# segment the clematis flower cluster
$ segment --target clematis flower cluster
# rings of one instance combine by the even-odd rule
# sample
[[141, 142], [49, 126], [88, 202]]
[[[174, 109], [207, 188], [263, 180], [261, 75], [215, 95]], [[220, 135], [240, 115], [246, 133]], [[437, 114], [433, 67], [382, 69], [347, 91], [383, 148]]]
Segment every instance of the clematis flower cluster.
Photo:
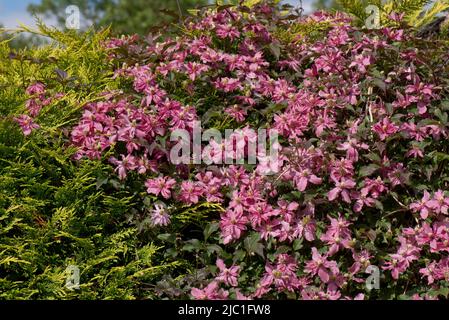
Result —
[[38, 81], [31, 84], [26, 88], [25, 93], [30, 97], [27, 101], [25, 106], [28, 114], [23, 114], [15, 118], [15, 120], [21, 128], [24, 135], [27, 136], [31, 134], [35, 129], [39, 129], [40, 125], [35, 122], [35, 118], [39, 115], [42, 109], [47, 106], [55, 99], [61, 98], [63, 94], [57, 93], [53, 98], [47, 91], [45, 85], [41, 82]]
[[[447, 182], [438, 179], [447, 169], [437, 156], [449, 133], [442, 107], [443, 92], [438, 77], [428, 75], [433, 65], [424, 48], [409, 49], [414, 36], [406, 30], [388, 27], [367, 32], [354, 26], [350, 17], [340, 13], [319, 13], [282, 20], [279, 8], [263, 2], [248, 12], [241, 8], [205, 9], [195, 18], [185, 22], [183, 32], [173, 37], [150, 36], [144, 39], [136, 36], [110, 40], [107, 44], [110, 62], [115, 66], [114, 77], [123, 87], [120, 91], [107, 92], [97, 101], [85, 105], [78, 123], [71, 129], [70, 144], [78, 148], [74, 159], [108, 160], [122, 184], [141, 185], [141, 192], [154, 201], [163, 201], [180, 210], [187, 207], [196, 208], [205, 203], [222, 209], [205, 218], [217, 224], [216, 245], [223, 249], [214, 251], [209, 264], [218, 268], [218, 272], [210, 272], [208, 279], [184, 290], [194, 299], [204, 299], [292, 297], [306, 299], [361, 299], [370, 294], [364, 284], [367, 266], [380, 266], [389, 282], [401, 286], [400, 278], [422, 279], [422, 284], [438, 286], [440, 281], [448, 281], [449, 232]], [[177, 142], [169, 139], [173, 130], [184, 129], [193, 140], [195, 121], [201, 121], [204, 129], [242, 129], [243, 134], [260, 127], [279, 132], [278, 157], [274, 163], [264, 162], [264, 155], [258, 155], [258, 164], [221, 164], [224, 156], [247, 156], [249, 142], [257, 138], [248, 134], [244, 139], [234, 140], [235, 136], [212, 142], [208, 154], [209, 164], [181, 164], [173, 162], [170, 155]], [[157, 232], [178, 227], [177, 217], [156, 204], [150, 211], [152, 226]], [[38, 108], [31, 102], [30, 116], [17, 118], [26, 135], [39, 126], [32, 119]], [[295, 26], [318, 25], [322, 27], [319, 39], [306, 34], [295, 34]], [[35, 84], [27, 92], [45, 105], [43, 84]], [[427, 181], [430, 187], [419, 201], [417, 196], [419, 181]], [[229, 155], [218, 154], [226, 145], [236, 146]], [[274, 166], [276, 174], [264, 174]], [[286, 41], [285, 32], [295, 35]], [[257, 234], [257, 245], [252, 245]]]

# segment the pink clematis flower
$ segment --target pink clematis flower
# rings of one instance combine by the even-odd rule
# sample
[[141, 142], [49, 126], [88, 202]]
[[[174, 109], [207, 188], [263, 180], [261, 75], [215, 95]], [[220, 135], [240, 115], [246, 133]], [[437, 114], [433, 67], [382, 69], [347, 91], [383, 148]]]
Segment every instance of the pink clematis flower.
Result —
[[204, 72], [208, 71], [209, 69], [209, 67], [207, 65], [201, 64], [194, 62], [188, 62], [186, 65], [186, 70], [190, 79], [193, 81], [194, 81]]
[[38, 124], [34, 123], [32, 118], [26, 115], [22, 115], [20, 116], [15, 118], [14, 120], [18, 123], [21, 128], [24, 135], [27, 136], [31, 134], [34, 129], [37, 129], [41, 127]]
[[338, 147], [337, 146], [337, 150], [346, 151], [346, 158], [351, 161], [356, 162], [357, 162], [359, 158], [359, 154], [358, 150], [361, 149], [366, 150], [370, 149], [368, 145], [364, 143], [360, 143], [355, 139], [348, 139], [348, 141], [343, 143]]
[[204, 288], [203, 289], [193, 288], [191, 290], [191, 294], [194, 299], [199, 300], [223, 300], [227, 299], [229, 294], [228, 291], [222, 290], [224, 289], [219, 289], [217, 281], [213, 281]]
[[373, 131], [377, 133], [382, 141], [384, 140], [398, 131], [399, 127], [392, 123], [389, 119], [385, 117], [383, 120], [375, 124], [372, 128]]
[[242, 214], [244, 213], [234, 210], [227, 210], [225, 214], [221, 216], [220, 226], [222, 233], [223, 243], [226, 244], [230, 243], [233, 240], [239, 239], [242, 233], [242, 231], [246, 230], [246, 224], [248, 223], [248, 219]]
[[308, 169], [304, 169], [303, 171], [296, 174], [293, 178], [298, 190], [302, 192], [307, 188], [308, 183], [311, 183], [316, 185], [321, 184], [322, 180], [322, 179], [311, 173], [312, 172]]
[[145, 186], [147, 187], [147, 191], [149, 194], [153, 194], [157, 196], [160, 194], [166, 199], [169, 199], [171, 196], [171, 191], [172, 187], [176, 184], [176, 180], [173, 179], [168, 177], [159, 177], [154, 179], [150, 179], [145, 182]]
[[259, 297], [263, 294], [269, 291], [271, 286], [274, 285], [276, 289], [280, 292], [284, 290], [293, 291], [299, 289], [305, 282], [298, 278], [296, 274], [297, 266], [297, 262], [293, 257], [286, 254], [279, 254], [277, 257], [277, 264], [275, 265], [267, 264], [265, 267], [265, 273], [260, 282], [260, 285], [256, 292], [255, 296]]
[[406, 156], [409, 157], [420, 158], [424, 158], [423, 150], [419, 147], [419, 146], [415, 145], [407, 152]]
[[322, 256], [314, 246], [312, 249], [312, 260], [307, 262], [304, 271], [313, 275], [318, 275], [322, 282], [328, 283], [330, 279], [333, 274], [338, 274], [339, 272], [337, 264], [335, 261], [328, 261], [326, 255]]
[[420, 269], [419, 272], [422, 276], [423, 278], [426, 277], [429, 285], [435, 282], [434, 276], [436, 267], [436, 263], [434, 260], [433, 262], [429, 264], [425, 267]]
[[41, 94], [45, 93], [45, 85], [40, 82], [37, 82], [33, 84], [27, 87], [26, 92], [28, 95], [34, 95]]
[[332, 256], [342, 248], [346, 248], [348, 249], [352, 247], [351, 242], [351, 232], [348, 227], [351, 224], [342, 217], [340, 217], [337, 219], [329, 217], [331, 224], [328, 228], [325, 234], [321, 236], [320, 240], [326, 243], [330, 246], [328, 253], [328, 256]]
[[350, 68], [354, 67], [358, 67], [357, 68], [360, 73], [366, 73], [367, 69], [367, 67], [371, 65], [373, 62], [373, 58], [372, 56], [360, 54], [361, 55], [357, 55], [354, 60], [349, 66]]
[[197, 184], [191, 181], [183, 181], [181, 185], [180, 195], [179, 197], [181, 201], [185, 203], [192, 204], [198, 203], [199, 199], [203, 192], [201, 187]]
[[138, 162], [135, 156], [129, 155], [126, 156], [122, 155], [122, 161], [118, 160], [114, 157], [110, 157], [110, 162], [116, 165], [116, 169], [114, 170], [118, 172], [119, 178], [120, 180], [124, 180], [126, 178], [128, 170], [129, 171], [131, 171], [137, 168], [138, 168]]
[[43, 105], [40, 100], [35, 99], [31, 99], [26, 101], [26, 107], [29, 113], [32, 117], [37, 117], [39, 114], [43, 106]]
[[240, 268], [239, 266], [232, 266], [229, 268], [227, 268], [222, 259], [217, 259], [216, 264], [219, 270], [220, 270], [220, 274], [215, 278], [216, 281], [223, 282], [227, 285], [235, 287], [238, 285], [238, 279]]
[[226, 109], [225, 108], [225, 112], [230, 115], [230, 116], [236, 120], [236, 122], [240, 123], [244, 121], [247, 115], [247, 114], [246, 110], [242, 108], [238, 105], [234, 105], [230, 107]]
[[353, 207], [354, 212], [361, 212], [364, 206], [370, 207], [374, 207], [376, 202], [374, 198], [368, 196], [368, 192], [366, 189], [362, 189], [362, 191], [360, 192], [356, 192], [351, 194], [352, 198], [356, 201]]
[[239, 79], [227, 78], [222, 78], [214, 82], [214, 86], [215, 85], [217, 89], [223, 90], [225, 92], [231, 92], [233, 91], [241, 88], [241, 84]]
[[231, 25], [218, 25], [216, 29], [216, 33], [218, 37], [223, 39], [225, 38], [234, 39], [239, 37], [240, 35], [240, 33], [237, 28], [236, 28]]
[[426, 219], [429, 215], [429, 213], [433, 210], [433, 206], [434, 204], [431, 199], [430, 194], [429, 192], [425, 191], [424, 190], [424, 195], [422, 199], [418, 202], [413, 203], [409, 206], [413, 213], [414, 212], [420, 212], [420, 215], [422, 219]]
[[170, 215], [168, 214], [166, 206], [162, 204], [158, 203], [156, 204], [155, 204], [154, 208], [151, 212], [151, 216], [150, 220], [153, 226], [166, 226], [170, 224]]
[[336, 183], [336, 187], [333, 189], [328, 193], [328, 199], [331, 201], [335, 200], [340, 194], [344, 202], [350, 203], [351, 202], [349, 190], [354, 188], [356, 184], [353, 180], [342, 178], [341, 181]]
[[445, 196], [442, 190], [438, 190], [438, 191], [434, 193], [433, 199], [429, 202], [429, 205], [434, 209], [436, 213], [441, 213], [446, 215], [448, 214], [449, 202], [449, 198]]

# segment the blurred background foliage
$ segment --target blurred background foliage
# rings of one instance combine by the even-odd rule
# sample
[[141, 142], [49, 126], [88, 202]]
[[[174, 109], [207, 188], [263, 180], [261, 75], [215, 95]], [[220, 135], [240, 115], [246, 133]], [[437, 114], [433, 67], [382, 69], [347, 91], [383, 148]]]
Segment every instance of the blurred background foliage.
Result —
[[[81, 27], [84, 31], [91, 26], [97, 29], [111, 26], [111, 34], [134, 34], [132, 33], [147, 34], [151, 27], [176, 22], [180, 16], [186, 15], [189, 9], [209, 4], [207, 0], [168, 0], [162, 1], [148, 0], [43, 0], [36, 4], [32, 3], [28, 5], [27, 10], [30, 15], [41, 17], [44, 22], [50, 21], [55, 22], [58, 27], [64, 29], [67, 16], [66, 12], [66, 8], [71, 5], [75, 5], [79, 7], [81, 16]], [[0, 40], [7, 38], [11, 38], [10, 47], [18, 49], [47, 43], [46, 39], [32, 34], [20, 34], [16, 36], [10, 33], [0, 35]], [[0, 14], [0, 29], [3, 27]]]
[[112, 26], [113, 33], [132, 33], [145, 34], [153, 26], [171, 22], [179, 16], [187, 14], [187, 10], [200, 6], [208, 4], [208, 0], [167, 0], [163, 1], [149, 0], [54, 0], [42, 0], [40, 4], [29, 4], [28, 11], [32, 14], [42, 15], [48, 18], [55, 18], [60, 26], [64, 26], [67, 15], [65, 9], [72, 4], [78, 6], [84, 21], [84, 27], [92, 25], [96, 27], [105, 27]]

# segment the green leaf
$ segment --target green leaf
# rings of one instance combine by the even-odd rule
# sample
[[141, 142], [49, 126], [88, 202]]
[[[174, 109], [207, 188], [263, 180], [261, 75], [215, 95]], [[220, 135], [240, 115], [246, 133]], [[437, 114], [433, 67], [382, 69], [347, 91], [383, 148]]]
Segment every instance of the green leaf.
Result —
[[264, 247], [262, 243], [260, 243], [260, 234], [256, 232], [253, 232], [252, 234], [247, 237], [244, 241], [244, 246], [248, 253], [248, 254], [253, 255], [255, 253], [264, 258]]
[[298, 191], [292, 191], [291, 194], [296, 198], [294, 199], [299, 199], [297, 200], [301, 199], [302, 196], [302, 192]]
[[293, 245], [293, 247], [292, 245], [294, 251], [297, 251], [301, 249], [302, 247], [303, 238], [298, 239], [294, 240]]
[[165, 250], [165, 254], [164, 255], [168, 257], [175, 258], [178, 256], [178, 251], [174, 248], [169, 248]]
[[219, 245], [215, 244], [209, 244], [211, 245], [207, 245], [206, 249], [208, 253], [213, 254], [211, 253], [215, 253], [220, 254], [223, 250]]
[[289, 252], [290, 249], [292, 249], [288, 246], [282, 245], [283, 246], [279, 246], [276, 251], [276, 254], [281, 254]]
[[189, 251], [187, 252], [194, 251], [199, 251], [201, 248], [201, 242], [197, 239], [192, 239], [185, 242], [187, 243], [183, 246], [182, 250], [185, 251]]
[[380, 163], [381, 161], [381, 160], [380, 156], [376, 153], [370, 153], [365, 156], [365, 157], [375, 162], [376, 162]]
[[159, 239], [163, 241], [169, 242], [171, 243], [175, 243], [176, 239], [176, 235], [174, 234], [164, 233], [166, 234], [160, 234], [156, 237]]
[[448, 115], [445, 111], [444, 113], [439, 109], [435, 109], [434, 113], [439, 119], [442, 123], [444, 125], [446, 125], [448, 121]]
[[442, 296], [446, 298], [447, 298], [449, 294], [449, 288], [445, 287], [440, 287], [440, 288], [427, 291], [430, 296], [438, 297], [436, 296]]
[[209, 223], [205, 228], [203, 232], [205, 240], [206, 242], [211, 235], [211, 234], [217, 231], [219, 227], [219, 223], [217, 222], [211, 222], [213, 223]]
[[435, 163], [439, 163], [446, 160], [449, 160], [449, 155], [445, 153], [434, 151], [428, 154], [428, 156], [430, 156], [434, 162]]
[[278, 60], [279, 60], [281, 50], [279, 44], [271, 43], [269, 46], [270, 50], [275, 57], [277, 61]]
[[107, 184], [107, 183], [109, 179], [108, 177], [98, 177], [96, 184], [96, 186], [97, 190], [101, 188], [103, 185]]
[[233, 259], [234, 262], [239, 262], [244, 260], [246, 256], [246, 251], [242, 250], [238, 250], [234, 252]]
[[359, 172], [359, 176], [362, 177], [366, 177], [371, 175], [380, 168], [380, 166], [376, 164], [371, 164], [367, 166], [365, 166], [360, 168]]
[[382, 202], [378, 201], [380, 200], [375, 200], [375, 207], [381, 211], [384, 211], [384, 208]]
[[445, 100], [441, 101], [440, 105], [442, 110], [449, 111], [449, 100]]

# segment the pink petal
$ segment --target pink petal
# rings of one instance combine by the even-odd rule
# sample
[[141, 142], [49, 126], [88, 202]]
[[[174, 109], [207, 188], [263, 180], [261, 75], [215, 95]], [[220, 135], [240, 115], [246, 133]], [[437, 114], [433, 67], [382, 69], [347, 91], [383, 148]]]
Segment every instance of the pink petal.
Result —
[[342, 190], [338, 187], [337, 187], [333, 189], [328, 193], [328, 199], [331, 201], [335, 200], [341, 191]]
[[319, 276], [322, 282], [327, 283], [329, 280], [329, 275], [327, 271], [326, 271], [322, 268], [320, 268], [318, 272], [318, 276]]
[[297, 186], [298, 190], [302, 192], [303, 191], [306, 189], [308, 180], [306, 179], [308, 178], [303, 177], [302, 176], [297, 184]]

